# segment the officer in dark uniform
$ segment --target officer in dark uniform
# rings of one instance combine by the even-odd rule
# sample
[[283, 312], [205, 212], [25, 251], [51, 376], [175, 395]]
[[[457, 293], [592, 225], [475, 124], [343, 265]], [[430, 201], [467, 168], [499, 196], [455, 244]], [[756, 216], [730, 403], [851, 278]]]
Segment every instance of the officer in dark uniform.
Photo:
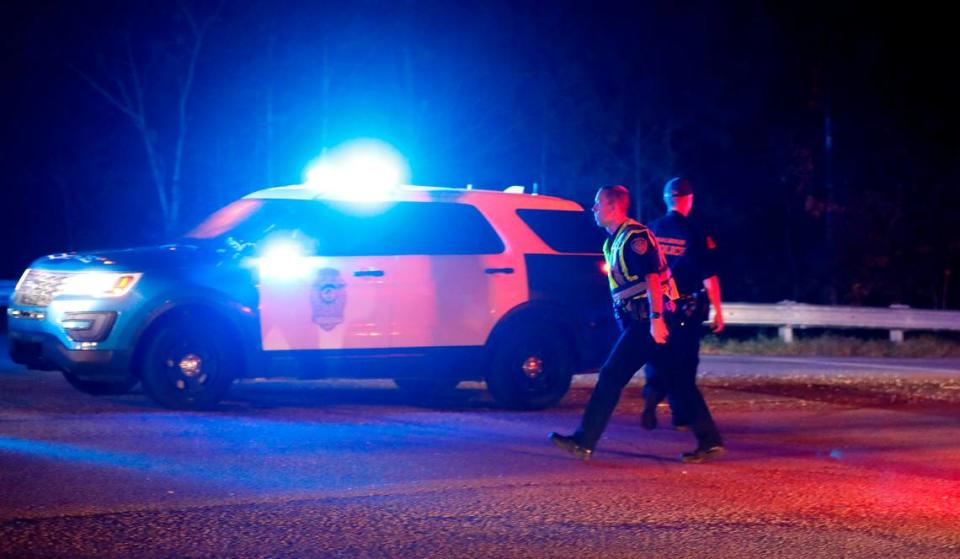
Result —
[[[702, 323], [708, 318], [710, 304], [714, 309], [713, 332], [721, 332], [724, 325], [716, 258], [716, 243], [689, 215], [692, 209], [694, 196], [691, 182], [685, 178], [677, 177], [668, 181], [664, 188], [664, 199], [668, 210], [665, 215], [651, 223], [650, 227], [658, 239], [674, 277], [680, 295], [677, 301], [677, 311], [667, 318], [671, 336], [667, 349], [646, 365], [647, 376], [654, 379], [665, 379], [672, 388], [667, 395], [673, 414], [673, 424], [680, 429], [691, 429], [698, 434], [698, 447], [694, 452], [683, 455], [686, 462], [700, 462], [723, 452], [722, 441], [702, 394], [696, 384]], [[645, 427], [655, 426], [654, 400], [646, 400]]]
[[[676, 296], [676, 288], [656, 238], [644, 225], [627, 217], [630, 200], [629, 190], [619, 185], [599, 188], [593, 208], [596, 223], [610, 234], [603, 247], [615, 314], [622, 332], [600, 371], [598, 381], [585, 410], [580, 426], [573, 435], [550, 434], [551, 441], [559, 447], [585, 460], [590, 457], [608, 422], [624, 388], [634, 374], [667, 342], [668, 334], [664, 313]], [[664, 390], [669, 396], [670, 382], [647, 382], [646, 388]], [[645, 394], [645, 398], [662, 399], [664, 394]]]

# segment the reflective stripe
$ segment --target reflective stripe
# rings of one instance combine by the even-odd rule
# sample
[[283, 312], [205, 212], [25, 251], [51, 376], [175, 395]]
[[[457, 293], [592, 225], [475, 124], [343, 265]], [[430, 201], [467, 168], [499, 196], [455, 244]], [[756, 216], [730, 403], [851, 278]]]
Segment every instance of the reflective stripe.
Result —
[[617, 245], [616, 249], [619, 255], [620, 267], [625, 277], [626, 281], [633, 282], [638, 280], [640, 276], [630, 274], [625, 259], [625, 248], [628, 244], [628, 239], [638, 232], [635, 230], [631, 230], [626, 233]]
[[664, 297], [671, 301], [674, 301], [680, 297], [679, 292], [675, 281], [671, 276], [665, 280], [661, 282]]
[[619, 303], [626, 299], [629, 299], [639, 295], [644, 295], [648, 288], [648, 284], [644, 281], [639, 283], [614, 292], [612, 295], [615, 302]]

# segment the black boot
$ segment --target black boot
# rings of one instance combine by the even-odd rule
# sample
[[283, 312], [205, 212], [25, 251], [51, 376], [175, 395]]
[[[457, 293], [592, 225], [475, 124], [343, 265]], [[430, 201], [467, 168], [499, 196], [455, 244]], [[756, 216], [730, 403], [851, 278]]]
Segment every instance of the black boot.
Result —
[[681, 461], [684, 463], [700, 463], [717, 458], [725, 453], [725, 448], [721, 445], [715, 445], [707, 447], [699, 446], [693, 451], [681, 454]]
[[581, 446], [575, 437], [563, 435], [552, 431], [549, 435], [550, 441], [559, 448], [572, 454], [583, 461], [588, 461], [592, 454], [592, 449]]

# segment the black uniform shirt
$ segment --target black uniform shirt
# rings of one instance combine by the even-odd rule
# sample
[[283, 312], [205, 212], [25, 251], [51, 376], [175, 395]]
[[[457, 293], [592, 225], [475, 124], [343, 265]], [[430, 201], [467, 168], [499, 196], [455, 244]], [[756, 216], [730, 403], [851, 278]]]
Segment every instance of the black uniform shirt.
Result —
[[717, 274], [716, 250], [717, 246], [712, 237], [704, 232], [695, 221], [675, 211], [671, 211], [648, 225], [657, 238], [681, 294], [686, 295], [692, 294], [703, 288], [703, 280]]

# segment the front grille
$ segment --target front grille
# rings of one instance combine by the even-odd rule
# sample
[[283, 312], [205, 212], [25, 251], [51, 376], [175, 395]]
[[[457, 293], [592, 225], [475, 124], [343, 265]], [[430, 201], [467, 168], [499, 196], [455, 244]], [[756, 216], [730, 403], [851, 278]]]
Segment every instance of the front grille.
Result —
[[16, 290], [14, 300], [16, 304], [25, 306], [44, 307], [48, 306], [53, 298], [59, 291], [63, 283], [70, 273], [39, 270], [30, 269]]

